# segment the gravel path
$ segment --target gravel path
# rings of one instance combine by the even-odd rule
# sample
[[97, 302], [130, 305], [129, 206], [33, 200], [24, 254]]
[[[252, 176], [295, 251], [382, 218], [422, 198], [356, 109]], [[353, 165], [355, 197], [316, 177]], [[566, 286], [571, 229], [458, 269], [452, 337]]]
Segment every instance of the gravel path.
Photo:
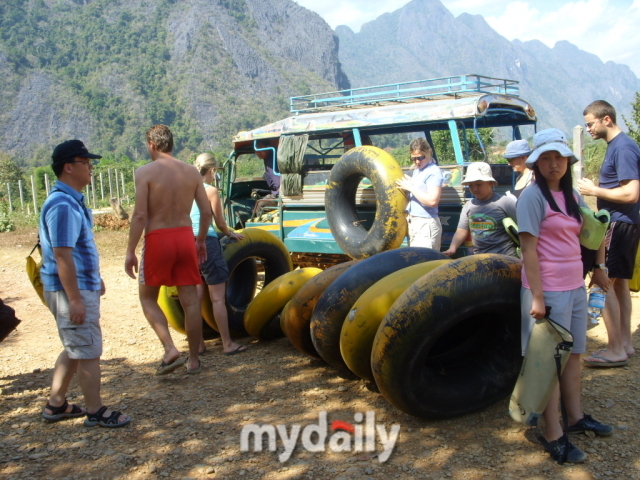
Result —
[[[583, 370], [584, 411], [617, 427], [613, 437], [604, 439], [576, 436], [574, 442], [590, 455], [586, 464], [557, 466], [534, 440], [532, 430], [513, 422], [507, 414], [508, 398], [479, 413], [445, 421], [423, 421], [398, 412], [372, 386], [295, 350], [286, 339], [268, 342], [241, 339], [251, 347], [247, 353], [224, 357], [218, 340], [207, 341], [209, 352], [203, 357], [204, 373], [188, 377], [182, 370], [165, 377], [152, 376], [163, 351], [144, 318], [138, 302], [136, 285], [123, 271], [126, 232], [103, 231], [97, 234], [107, 292], [103, 298], [102, 323], [106, 345], [102, 359], [104, 403], [133, 417], [131, 426], [117, 430], [84, 427], [80, 418], [52, 424], [42, 422], [39, 413], [47, 398], [54, 361], [61, 348], [50, 312], [39, 302], [24, 273], [24, 259], [35, 242], [35, 230], [0, 234], [0, 297], [15, 309], [22, 323], [0, 346], [0, 479], [51, 478], [63, 479], [207, 479], [524, 479], [640, 479], [640, 377], [637, 357], [624, 369]], [[377, 442], [374, 452], [335, 451], [346, 444], [330, 428], [334, 420], [357, 423], [366, 412], [389, 432], [394, 424], [400, 428], [394, 451], [386, 462], [380, 463], [381, 446]], [[242, 426], [256, 423], [283, 425], [288, 436], [296, 423], [303, 430], [289, 459], [281, 463], [278, 456], [285, 453], [280, 435], [277, 439], [277, 451], [246, 452], [240, 450]], [[308, 452], [302, 446], [305, 428], [320, 421], [325, 411], [330, 429], [324, 451]], [[602, 325], [589, 331], [591, 350], [602, 347], [606, 334]], [[73, 382], [68, 399], [82, 403], [79, 387]], [[182, 335], [173, 334], [179, 349], [186, 351], [186, 342]], [[637, 328], [640, 316], [635, 313], [631, 323]], [[640, 312], [638, 297], [634, 297], [634, 311]]]

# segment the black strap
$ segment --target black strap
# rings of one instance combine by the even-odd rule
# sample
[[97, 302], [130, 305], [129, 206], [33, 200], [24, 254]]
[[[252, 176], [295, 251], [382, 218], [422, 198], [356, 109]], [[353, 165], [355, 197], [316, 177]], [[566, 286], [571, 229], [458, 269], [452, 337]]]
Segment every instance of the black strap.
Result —
[[[564, 402], [560, 387], [562, 369], [561, 364], [561, 357], [560, 350], [566, 350], [571, 347], [568, 347], [565, 342], [561, 342], [556, 345], [556, 352], [554, 355], [558, 380], [558, 385], [560, 393], [560, 401], [562, 420], [564, 447], [562, 457], [557, 463], [562, 464], [567, 461], [569, 440], [568, 437], [568, 420], [565, 403]], [[546, 314], [545, 318], [549, 319], [551, 307], [546, 307]]]

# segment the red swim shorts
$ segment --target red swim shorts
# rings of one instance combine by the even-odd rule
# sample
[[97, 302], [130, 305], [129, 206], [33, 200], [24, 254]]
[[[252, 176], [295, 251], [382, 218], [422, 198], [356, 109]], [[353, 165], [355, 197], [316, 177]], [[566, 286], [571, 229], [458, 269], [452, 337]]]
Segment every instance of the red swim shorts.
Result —
[[195, 285], [202, 283], [192, 227], [178, 227], [172, 228], [155, 230], [145, 235], [139, 274], [139, 280], [141, 284], [151, 286], [172, 286]]

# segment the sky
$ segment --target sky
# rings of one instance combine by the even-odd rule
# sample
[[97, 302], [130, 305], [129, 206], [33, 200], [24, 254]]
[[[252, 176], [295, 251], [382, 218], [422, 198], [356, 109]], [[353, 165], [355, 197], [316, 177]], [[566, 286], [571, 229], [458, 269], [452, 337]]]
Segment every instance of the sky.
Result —
[[[596, 55], [603, 61], [611, 61], [628, 65], [640, 78], [640, 0], [584, 0], [580, 1], [546, 0], [440, 0], [454, 16], [465, 13], [482, 15], [490, 26], [501, 35], [509, 40], [518, 39], [522, 41], [537, 39], [552, 48], [558, 40], [566, 40], [583, 50]], [[334, 29], [339, 25], [347, 25], [355, 32], [359, 31], [362, 24], [375, 19], [384, 13], [394, 11], [407, 4], [410, 0], [296, 0], [298, 4], [316, 12]]]

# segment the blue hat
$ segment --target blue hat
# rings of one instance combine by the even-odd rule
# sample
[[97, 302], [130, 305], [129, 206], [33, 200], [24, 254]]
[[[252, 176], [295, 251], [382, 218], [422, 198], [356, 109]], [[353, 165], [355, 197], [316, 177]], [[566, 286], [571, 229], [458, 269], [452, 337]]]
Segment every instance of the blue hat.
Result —
[[569, 158], [570, 165], [575, 164], [578, 160], [570, 148], [566, 135], [560, 130], [555, 128], [551, 128], [540, 131], [534, 135], [534, 149], [532, 153], [526, 161], [526, 165], [532, 168], [534, 163], [536, 162], [541, 154], [550, 151], [557, 151], [563, 156]]
[[506, 150], [503, 156], [506, 159], [511, 159], [530, 155], [532, 151], [529, 146], [528, 142], [525, 140], [516, 140], [511, 142], [507, 145]]

